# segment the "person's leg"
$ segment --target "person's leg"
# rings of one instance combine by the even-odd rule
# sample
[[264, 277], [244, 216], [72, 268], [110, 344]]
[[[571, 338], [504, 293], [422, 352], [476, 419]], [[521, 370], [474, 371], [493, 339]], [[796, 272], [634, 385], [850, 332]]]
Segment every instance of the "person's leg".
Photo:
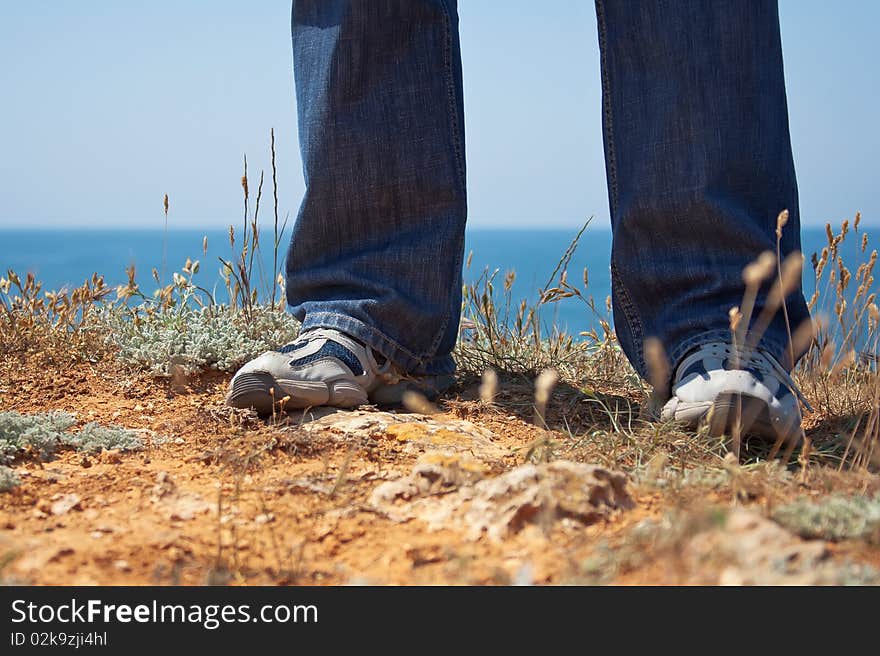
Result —
[[461, 300], [461, 273], [466, 212], [463, 102], [456, 0], [294, 0], [291, 13], [298, 123], [306, 190], [293, 232], [286, 265], [286, 294], [294, 315], [303, 322], [303, 329], [332, 328], [348, 334], [412, 374], [451, 373], [455, 367], [450, 355], [457, 337]]
[[[603, 127], [613, 235], [612, 269], [615, 328], [623, 349], [641, 376], [650, 377], [644, 346], [647, 338], [659, 339], [672, 365], [671, 397], [662, 416], [694, 423], [707, 420], [714, 435], [726, 432], [732, 426], [755, 427], [758, 433], [795, 437], [800, 429], [795, 387], [781, 365], [790, 341], [784, 317], [780, 311], [762, 337], [758, 349], [742, 355], [732, 348], [728, 310], [741, 304], [744, 290], [743, 269], [763, 251], [776, 251], [776, 217], [785, 208], [791, 214], [781, 240], [782, 258], [800, 249], [798, 198], [789, 132], [778, 14], [776, 0], [714, 0], [706, 3], [687, 0], [596, 0], [603, 84]], [[810, 316], [800, 288], [786, 299], [791, 332]], [[758, 295], [755, 317], [765, 304], [769, 281]]]
[[[791, 215], [781, 242], [782, 257], [800, 249], [798, 196], [790, 141], [776, 0], [694, 2], [687, 0], [596, 0], [603, 83], [603, 122], [613, 237], [612, 269], [615, 324], [622, 348], [641, 375], [648, 377], [644, 348], [646, 338], [658, 337], [673, 365], [696, 345], [713, 341], [730, 342], [728, 310], [741, 304], [744, 288], [742, 270], [763, 251], [776, 249], [776, 218], [786, 207]], [[782, 361], [788, 340], [784, 318], [779, 313], [760, 342], [767, 351]], [[809, 316], [801, 290], [786, 299], [792, 332]], [[757, 310], [765, 303], [766, 287], [758, 297]]]
[[[455, 366], [451, 353], [457, 339], [461, 300], [461, 275], [466, 213], [463, 101], [456, 0], [293, 0], [292, 34], [299, 134], [306, 190], [293, 231], [286, 263], [286, 294], [294, 315], [303, 322], [297, 341], [254, 359], [239, 370], [231, 382], [227, 402], [234, 406], [272, 413], [282, 398], [287, 408], [327, 405], [350, 407], [368, 402], [397, 402], [409, 383], [431, 395], [450, 381]], [[402, 374], [408, 382], [397, 383]]]

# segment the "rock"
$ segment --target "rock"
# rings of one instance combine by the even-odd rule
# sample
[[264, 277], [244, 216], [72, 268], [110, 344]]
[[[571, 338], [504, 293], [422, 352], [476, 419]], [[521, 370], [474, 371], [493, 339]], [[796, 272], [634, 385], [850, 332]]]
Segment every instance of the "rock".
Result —
[[52, 503], [50, 507], [51, 514], [56, 516], [65, 514], [73, 509], [81, 510], [81, 498], [76, 494], [73, 493], [64, 495]]
[[156, 482], [151, 491], [151, 502], [167, 512], [168, 519], [174, 521], [188, 521], [194, 519], [198, 515], [209, 511], [214, 508], [216, 504], [207, 503], [199, 494], [179, 490], [171, 476], [165, 471], [159, 471], [157, 475]]
[[[499, 476], [477, 480], [462, 478], [461, 470], [454, 473], [448, 469], [419, 462], [408, 477], [395, 482], [396, 486], [386, 483], [376, 488], [370, 500], [373, 504], [398, 522], [416, 518], [426, 521], [431, 529], [454, 528], [463, 529], [468, 540], [477, 540], [484, 534], [493, 541], [499, 541], [533, 524], [548, 526], [562, 518], [585, 525], [609, 516], [615, 511], [633, 507], [634, 503], [626, 489], [627, 478], [624, 474], [588, 464], [559, 460], [547, 464], [519, 466]], [[456, 491], [436, 497], [438, 492], [458, 486]], [[402, 505], [396, 502], [402, 499], [412, 501]]]
[[120, 464], [122, 460], [121, 453], [119, 449], [112, 449], [110, 450], [105, 450], [101, 452], [98, 459], [103, 464], [111, 464], [113, 465]]
[[484, 532], [492, 539], [499, 540], [522, 529], [527, 524], [542, 521], [550, 523], [557, 519], [570, 518], [586, 525], [610, 515], [612, 510], [632, 508], [634, 504], [626, 489], [626, 475], [596, 466], [562, 460], [540, 465], [522, 465], [501, 476], [478, 483], [473, 489], [474, 494], [462, 517], [470, 537], [474, 539]]
[[294, 493], [300, 492], [315, 493], [322, 495], [328, 495], [331, 489], [331, 485], [322, 485], [311, 480], [307, 477], [295, 479], [285, 479], [283, 482], [287, 492]]
[[165, 550], [173, 546], [180, 537], [179, 531], [173, 530], [158, 530], [148, 538], [148, 544], [157, 548]]
[[60, 547], [53, 550], [49, 553], [48, 562], [56, 562], [67, 556], [71, 555], [75, 553], [75, 549], [68, 547]]
[[165, 471], [157, 472], [156, 483], [152, 489], [151, 494], [154, 501], [161, 499], [166, 496], [173, 494], [176, 490], [176, 486], [170, 475]]
[[494, 436], [491, 432], [468, 421], [442, 415], [404, 414], [359, 410], [328, 414], [296, 427], [295, 430], [302, 430], [313, 436], [330, 435], [345, 441], [351, 441], [353, 437], [365, 440], [392, 440], [406, 452], [419, 453], [434, 451], [449, 453], [465, 453], [483, 461], [498, 461], [510, 453], [493, 442]]
[[344, 514], [341, 510], [337, 509], [326, 513], [317, 520], [312, 529], [311, 536], [313, 540], [320, 542], [332, 534], [338, 527], [340, 517]]
[[727, 585], [814, 585], [829, 581], [834, 565], [828, 561], [829, 553], [823, 542], [802, 540], [770, 520], [752, 511], [739, 508], [729, 512], [723, 526], [699, 533], [689, 540], [682, 553], [693, 583], [705, 583]]
[[447, 493], [455, 490], [464, 485], [474, 484], [484, 476], [485, 466], [468, 456], [447, 455], [432, 453], [422, 457], [409, 475], [380, 485], [372, 493], [370, 503], [375, 506], [392, 503], [399, 499], [407, 501], [416, 497]]
[[196, 515], [208, 512], [214, 507], [197, 494], [191, 493], [184, 493], [178, 495], [172, 500], [165, 503], [168, 508], [170, 520], [187, 521], [194, 519]]
[[429, 546], [407, 547], [405, 551], [406, 557], [412, 561], [412, 566], [417, 567], [434, 563], [441, 562], [447, 559], [447, 555], [441, 545], [430, 545]]

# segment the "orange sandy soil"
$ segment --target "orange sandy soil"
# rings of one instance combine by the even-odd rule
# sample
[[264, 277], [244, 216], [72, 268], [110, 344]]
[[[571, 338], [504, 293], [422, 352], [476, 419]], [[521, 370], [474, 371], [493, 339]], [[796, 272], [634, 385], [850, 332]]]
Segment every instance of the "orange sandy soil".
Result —
[[[556, 521], [549, 529], [531, 525], [500, 543], [484, 539], [469, 541], [456, 529], [431, 530], [419, 520], [398, 523], [366, 503], [377, 484], [407, 473], [419, 455], [404, 447], [399, 435], [372, 435], [370, 440], [350, 444], [338, 439], [303, 438], [295, 426], [297, 419], [275, 422], [228, 410], [222, 403], [229, 376], [213, 374], [174, 384], [125, 369], [109, 359], [93, 364], [0, 363], [0, 410], [27, 412], [62, 410], [75, 413], [80, 425], [91, 421], [153, 431], [146, 450], [134, 453], [106, 453], [89, 458], [68, 449], [50, 463], [27, 457], [14, 465], [22, 484], [0, 498], [0, 578], [12, 583], [55, 584], [346, 584], [507, 584], [521, 579], [543, 584], [584, 582], [583, 565], [601, 543], [614, 549], [626, 544], [631, 529], [647, 518], [659, 519], [669, 510], [711, 501], [724, 507], [744, 503], [760, 510], [768, 501], [767, 494], [680, 488], [673, 491], [628, 486], [636, 506], [588, 525]], [[464, 386], [440, 404], [439, 420], [464, 418], [491, 431], [496, 445], [510, 454], [492, 464], [493, 474], [523, 463], [523, 447], [535, 439], [535, 428], [506, 409], [488, 408], [473, 400], [476, 390]], [[713, 574], [695, 578], [683, 569], [675, 549], [645, 547], [644, 555], [617, 571], [612, 582], [627, 584], [714, 583]], [[880, 566], [880, 550], [860, 542], [827, 545], [831, 559], [843, 558]], [[792, 497], [827, 487], [825, 480], [788, 487], [778, 494]], [[864, 477], [840, 484], [864, 491]], [[558, 430], [553, 437], [563, 443], [567, 436]]]

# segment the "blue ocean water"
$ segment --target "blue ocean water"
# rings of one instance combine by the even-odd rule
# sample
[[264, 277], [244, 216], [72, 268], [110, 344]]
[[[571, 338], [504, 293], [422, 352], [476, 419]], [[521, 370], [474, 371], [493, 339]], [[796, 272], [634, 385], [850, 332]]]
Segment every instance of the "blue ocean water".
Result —
[[[165, 273], [164, 280], [170, 280], [172, 271], [180, 271], [188, 257], [201, 262], [196, 281], [203, 287], [217, 290], [218, 300], [226, 300], [218, 257], [234, 258], [226, 230], [168, 230], [167, 235], [163, 230], [109, 229], [2, 229], [0, 233], [0, 273], [12, 268], [20, 275], [31, 271], [47, 290], [78, 286], [95, 271], [102, 274], [109, 285], [123, 284], [126, 280], [125, 268], [134, 264], [141, 287], [148, 292], [155, 288], [151, 273], [152, 268]], [[467, 232], [466, 255], [472, 253], [470, 264], [464, 272], [466, 282], [474, 282], [486, 271], [499, 271], [495, 280], [496, 293], [502, 290], [505, 272], [516, 271], [516, 279], [511, 292], [515, 304], [521, 299], [536, 300], [539, 290], [547, 283], [557, 263], [578, 230], [502, 229], [472, 229]], [[581, 288], [584, 268], [590, 273], [587, 293], [595, 298], [596, 306], [604, 312], [605, 300], [610, 293], [610, 231], [588, 227], [582, 237], [569, 266], [569, 281]], [[578, 299], [566, 299], [555, 304], [542, 315], [542, 322], [573, 333], [595, 327], [596, 317]], [[814, 289], [810, 255], [826, 245], [824, 229], [809, 228], [802, 231], [803, 250], [807, 257], [804, 278], [805, 295], [809, 298]], [[859, 263], [868, 259], [872, 246], [863, 254], [859, 248], [861, 236], [851, 234], [844, 243], [844, 260], [854, 273]], [[263, 248], [262, 267], [267, 281], [272, 271], [271, 237], [267, 230], [262, 235]], [[282, 270], [286, 242], [279, 253], [279, 266]], [[208, 241], [207, 255], [202, 250], [205, 235]]]

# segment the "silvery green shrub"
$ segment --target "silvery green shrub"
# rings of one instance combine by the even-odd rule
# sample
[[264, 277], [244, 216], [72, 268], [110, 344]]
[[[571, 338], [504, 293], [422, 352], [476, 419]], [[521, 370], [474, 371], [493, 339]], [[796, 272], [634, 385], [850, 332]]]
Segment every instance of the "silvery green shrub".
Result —
[[36, 451], [42, 459], [48, 459], [61, 447], [68, 446], [87, 453], [97, 453], [103, 449], [138, 450], [143, 448], [143, 443], [137, 432], [118, 426], [105, 427], [93, 422], [87, 424], [75, 433], [69, 430], [76, 422], [72, 414], [56, 411], [29, 415], [11, 411], [0, 413], [0, 464], [10, 464], [20, 452], [29, 449]]
[[103, 450], [119, 449], [125, 451], [139, 450], [143, 448], [143, 442], [136, 432], [117, 425], [113, 425], [105, 427], [95, 422], [91, 422], [83, 426], [81, 430], [67, 437], [66, 443], [80, 451], [90, 454], [98, 453]]
[[804, 499], [800, 499], [776, 509], [772, 516], [774, 520], [803, 537], [836, 540], [869, 537], [880, 530], [880, 496], [870, 497], [853, 496], [847, 497], [837, 495], [815, 502]]
[[298, 331], [298, 322], [288, 313], [265, 306], [254, 306], [249, 316], [241, 311], [222, 306], [199, 308], [183, 306], [158, 311], [133, 314], [116, 309], [103, 313], [102, 320], [107, 330], [107, 342], [118, 349], [117, 357], [125, 363], [143, 368], [158, 376], [169, 376], [176, 364], [186, 375], [209, 369], [232, 372], [249, 360], [267, 350], [271, 350], [294, 339]]
[[0, 493], [7, 492], [20, 484], [20, 480], [17, 474], [11, 469], [4, 466], [0, 466]]
[[12, 462], [18, 452], [30, 448], [35, 450], [44, 458], [49, 457], [64, 440], [67, 435], [66, 431], [75, 423], [74, 417], [67, 412], [52, 412], [27, 415], [11, 411], [9, 412], [0, 412], [0, 464]]

